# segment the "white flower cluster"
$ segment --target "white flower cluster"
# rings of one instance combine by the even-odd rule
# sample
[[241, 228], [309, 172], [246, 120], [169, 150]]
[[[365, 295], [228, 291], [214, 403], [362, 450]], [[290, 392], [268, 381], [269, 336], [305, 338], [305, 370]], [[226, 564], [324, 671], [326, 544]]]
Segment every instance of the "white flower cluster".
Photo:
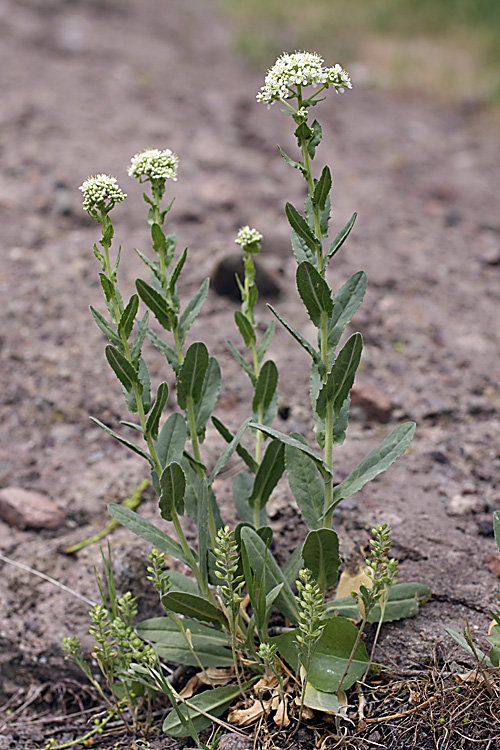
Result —
[[350, 79], [346, 71], [338, 64], [331, 68], [323, 68], [324, 59], [315, 53], [301, 52], [290, 54], [286, 53], [279, 57], [275, 64], [268, 72], [265, 79], [265, 84], [257, 95], [257, 100], [265, 103], [269, 106], [276, 101], [285, 100], [295, 95], [291, 87], [299, 86], [328, 87], [332, 86], [341, 93], [346, 88], [353, 88]]
[[238, 233], [235, 243], [243, 247], [257, 243], [260, 243], [263, 238], [262, 234], [257, 231], [257, 230], [246, 225], [241, 228]]
[[110, 210], [117, 203], [123, 201], [126, 197], [118, 185], [116, 178], [105, 174], [100, 174], [88, 178], [79, 188], [82, 192], [84, 197], [83, 206], [86, 211], [91, 212], [97, 210]]
[[176, 182], [179, 162], [178, 156], [169, 149], [161, 151], [157, 149], [149, 149], [137, 154], [131, 159], [131, 163], [128, 169], [129, 176], [139, 178], [146, 178], [152, 180], [162, 180], [171, 179]]

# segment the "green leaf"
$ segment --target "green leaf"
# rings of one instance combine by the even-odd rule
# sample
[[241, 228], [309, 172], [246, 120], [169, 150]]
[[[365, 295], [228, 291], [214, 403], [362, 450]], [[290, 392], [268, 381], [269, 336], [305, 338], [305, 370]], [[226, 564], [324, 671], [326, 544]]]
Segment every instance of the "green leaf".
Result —
[[316, 148], [320, 143], [322, 139], [322, 128], [320, 124], [317, 120], [314, 120], [312, 124], [311, 129], [313, 133], [312, 137], [309, 141], [307, 147], [308, 152], [311, 159], [314, 159]]
[[331, 260], [338, 251], [345, 241], [350, 233], [353, 227], [357, 217], [357, 212], [354, 212], [351, 218], [347, 224], [343, 227], [337, 235], [332, 244], [328, 252], [325, 257], [325, 266], [327, 266]]
[[227, 626], [227, 620], [224, 614], [221, 610], [206, 599], [200, 596], [178, 591], [170, 591], [162, 597], [162, 604], [167, 611], [172, 611], [195, 620], [207, 622], [220, 629], [223, 626]]
[[412, 440], [417, 426], [412, 422], [408, 422], [398, 426], [384, 441], [367, 455], [350, 475], [333, 490], [333, 501], [327, 513], [336, 507], [341, 500], [351, 497], [379, 474], [385, 471], [406, 451]]
[[180, 463], [187, 439], [187, 430], [184, 417], [179, 413], [174, 413], [167, 419], [160, 432], [157, 440], [155, 444], [155, 448], [160, 465], [163, 468], [173, 461]]
[[[402, 583], [393, 585], [390, 591], [383, 622], [391, 622], [416, 615], [420, 604], [425, 603], [431, 596], [431, 590], [426, 585], [418, 583]], [[359, 619], [359, 613], [356, 605], [351, 596], [331, 601], [326, 603], [326, 617], [332, 617], [338, 614], [353, 620]], [[380, 606], [378, 603], [371, 611], [368, 617], [368, 622], [375, 623], [380, 620], [381, 612]]]
[[151, 411], [148, 416], [146, 423], [146, 434], [150, 436], [155, 441], [158, 437], [159, 421], [168, 398], [168, 385], [166, 382], [162, 382], [158, 387], [155, 402]]
[[163, 278], [161, 273], [160, 266], [158, 261], [154, 261], [150, 259], [144, 254], [136, 248], [134, 248], [135, 252], [141, 259], [150, 269], [157, 280], [161, 283]]
[[361, 271], [354, 274], [341, 288], [333, 297], [333, 311], [328, 323], [328, 343], [329, 351], [333, 352], [336, 348], [340, 340], [346, 326], [349, 323], [362, 302], [367, 288], [367, 278], [365, 272]]
[[110, 366], [119, 380], [127, 391], [131, 391], [133, 389], [133, 385], [138, 383], [138, 376], [133, 366], [117, 348], [111, 345], [107, 345], [105, 349], [106, 358]]
[[213, 411], [219, 395], [221, 384], [221, 372], [219, 364], [216, 358], [210, 357], [206, 373], [203, 384], [201, 396], [199, 402], [195, 405], [194, 410], [196, 429], [199, 440], [203, 442], [205, 438], [206, 425]]
[[451, 628], [445, 627], [444, 630], [465, 650], [474, 657], [474, 662], [478, 658], [485, 667], [490, 668], [494, 667], [488, 655], [485, 654], [480, 648], [475, 645], [474, 650], [471, 647], [463, 635], [458, 633]]
[[294, 585], [295, 581], [297, 580], [300, 569], [303, 567], [302, 562], [302, 545], [299, 545], [289, 556], [282, 568], [282, 572], [290, 586]]
[[499, 550], [500, 552], [500, 512], [496, 511], [493, 515], [494, 523], [494, 531], [495, 539]]
[[322, 474], [324, 478], [331, 477], [331, 471], [321, 457], [315, 453], [312, 449], [295, 438], [286, 435], [272, 428], [252, 422], [249, 422], [248, 426], [255, 429], [258, 429], [265, 434], [273, 438], [276, 438], [287, 445], [297, 448], [308, 455], [312, 458]]
[[306, 352], [310, 355], [314, 362], [321, 363], [321, 356], [308, 341], [281, 316], [270, 304], [266, 305], [285, 328]]
[[313, 459], [306, 452], [286, 444], [285, 455], [285, 463], [289, 485], [303, 519], [309, 529], [319, 529], [322, 525], [321, 519], [324, 509], [324, 498], [325, 494], [324, 481]]
[[177, 571], [168, 569], [168, 578], [171, 585], [170, 591], [178, 591], [195, 595], [199, 595], [199, 589], [195, 580]]
[[160, 479], [160, 486], [161, 492], [159, 500], [159, 506], [161, 515], [164, 520], [171, 521], [175, 510], [179, 515], [183, 515], [184, 511], [184, 499], [186, 487], [186, 478], [182, 467], [176, 462], [170, 462], [163, 470]]
[[138, 295], [134, 294], [130, 299], [121, 316], [118, 326], [118, 333], [126, 339], [128, 340], [132, 331], [138, 309], [139, 303]]
[[266, 594], [276, 586], [283, 583], [283, 587], [276, 600], [276, 606], [282, 614], [295, 624], [298, 620], [298, 612], [296, 600], [289, 585], [271, 553], [257, 532], [247, 526], [241, 529], [241, 539], [246, 551], [250, 566], [260, 581], [265, 573]]
[[156, 252], [160, 253], [164, 253], [166, 248], [166, 238], [159, 224], [154, 222], [151, 226], [151, 234], [153, 243], [153, 247]]
[[[137, 513], [119, 504], [109, 504], [108, 509], [111, 516], [122, 525], [141, 538], [150, 543], [155, 547], [167, 554], [171, 555], [191, 568], [192, 566], [179, 543], [172, 539], [165, 533], [156, 527], [155, 525], [143, 518]], [[197, 559], [196, 553], [191, 550], [195, 560]]]
[[122, 343], [119, 337], [115, 331], [111, 326], [106, 320], [103, 315], [96, 310], [90, 305], [90, 310], [95, 321], [100, 330], [104, 333], [112, 344], [116, 347], [120, 347]]
[[119, 442], [131, 450], [147, 460], [152, 467], [154, 463], [148, 453], [134, 443], [124, 438], [112, 430], [104, 424], [94, 417], [90, 417], [91, 420], [108, 434], [115, 438]]
[[147, 330], [147, 336], [153, 344], [166, 358], [176, 375], [179, 373], [180, 366], [177, 354], [174, 348], [168, 345], [160, 339], [158, 335], [153, 330]]
[[285, 468], [285, 446], [281, 441], [273, 439], [268, 445], [261, 463], [256, 474], [251, 495], [249, 501], [252, 508], [256, 505], [260, 509], [264, 507], [283, 473]]
[[331, 714], [344, 716], [345, 715], [340, 702], [336, 694], [329, 692], [325, 692], [318, 690], [309, 683], [306, 683], [304, 701], [304, 705], [311, 709]]
[[178, 260], [172, 272], [169, 282], [169, 289], [171, 294], [174, 294], [175, 290], [175, 286], [179, 277], [186, 260], [188, 251], [186, 247], [182, 254]]
[[292, 204], [288, 202], [286, 205], [285, 210], [287, 217], [291, 227], [304, 242], [311, 252], [316, 253], [318, 246], [318, 241], [306, 221]]
[[253, 368], [244, 358], [238, 351], [230, 341], [226, 342], [231, 353], [238, 363], [246, 373], [250, 379], [254, 387], [255, 387], [257, 380], [255, 376]]
[[361, 333], [355, 333], [348, 340], [337, 357], [324, 385], [319, 392], [316, 404], [316, 410], [319, 416], [325, 419], [328, 405], [331, 404], [337, 417], [354, 383], [355, 376], [360, 362], [363, 344]]
[[[212, 721], [204, 715], [197, 713], [195, 709], [198, 708], [211, 715], [217, 717], [221, 715], [233, 702], [240, 694], [240, 689], [237, 685], [213, 688], [195, 696], [188, 701], [189, 708], [184, 704], [179, 705], [179, 710], [187, 717], [189, 715], [196, 732], [200, 732], [204, 729], [211, 725]], [[173, 737], [186, 737], [190, 736], [190, 729], [184, 726], [174, 710], [167, 717], [163, 724], [163, 731]], [[247, 688], [256, 680], [253, 680], [242, 687]]]
[[309, 569], [322, 591], [337, 584], [338, 570], [341, 563], [339, 555], [339, 540], [337, 534], [333, 529], [321, 528], [321, 529], [310, 531], [302, 548], [302, 556], [305, 567]]
[[204, 280], [199, 288], [186, 307], [183, 313], [180, 317], [178, 329], [181, 344], [183, 344], [190, 329], [196, 318], [200, 312], [207, 298], [209, 289], [209, 280], [208, 278]]
[[[198, 667], [199, 665], [187, 643], [185, 638], [178, 626], [167, 617], [159, 617], [145, 620], [136, 626], [137, 632], [141, 638], [152, 643], [160, 659], [176, 664]], [[204, 667], [229, 667], [233, 665], [233, 659], [231, 651], [227, 647], [227, 635], [194, 621], [184, 620], [183, 625], [190, 630], [193, 648]]]
[[[318, 690], [324, 692], [335, 693], [338, 689], [358, 634], [357, 628], [347, 619], [343, 617], [333, 617], [327, 621], [313, 655], [307, 681]], [[342, 683], [342, 689], [346, 690], [364, 675], [369, 662], [369, 656], [362, 640], [357, 647], [348, 672]], [[295, 670], [298, 665], [298, 656], [295, 638], [297, 631], [295, 630], [272, 639], [278, 646], [278, 650]]]
[[305, 260], [298, 266], [296, 275], [297, 289], [311, 320], [316, 327], [320, 328], [322, 314], [331, 315], [333, 304], [330, 290], [327, 283], [312, 264]]
[[[256, 472], [258, 465], [250, 451], [240, 442], [236, 448], [236, 452], [245, 463], [252, 473]], [[228, 428], [217, 418], [213, 416], [211, 420], [214, 426], [226, 442], [229, 443], [233, 440], [235, 436], [233, 432]]]
[[298, 266], [302, 261], [309, 261], [316, 269], [317, 265], [317, 255], [309, 249], [307, 245], [293, 229], [291, 232], [291, 240], [292, 250]]
[[144, 341], [149, 329], [149, 311], [146, 311], [142, 319], [138, 322], [136, 335], [131, 346], [131, 355], [134, 366], [137, 366], [141, 357], [142, 348]]
[[243, 338], [246, 347], [249, 348], [255, 341], [255, 332], [253, 327], [251, 323], [248, 319], [240, 310], [236, 310], [234, 315], [234, 319], [237, 326]]
[[281, 155], [287, 164], [294, 168], [298, 169], [307, 180], [308, 174], [307, 169], [303, 163], [294, 161], [283, 151], [279, 145], [278, 146]]
[[[319, 222], [321, 234], [324, 238], [328, 236], [331, 210], [331, 201], [329, 196], [327, 196], [324, 208], [319, 210]], [[308, 195], [305, 204], [305, 213], [307, 221], [312, 231], [314, 231], [315, 226], [314, 209], [310, 195]], [[317, 262], [312, 264], [317, 268]]]
[[197, 518], [199, 563], [199, 567], [205, 583], [208, 583], [208, 554], [209, 532], [209, 496], [207, 482], [205, 478], [199, 480], [197, 499]]
[[252, 404], [253, 413], [258, 413], [260, 408], [265, 412], [269, 407], [276, 391], [278, 380], [278, 370], [276, 365], [272, 360], [268, 360], [264, 364], [261, 369], [256, 383], [255, 392]]
[[[254, 479], [251, 475], [244, 473], [240, 473], [233, 479], [232, 491], [233, 503], [240, 519], [244, 523], [252, 527], [254, 524], [254, 514], [250, 504], [249, 499], [253, 489]], [[260, 508], [259, 519], [259, 527], [265, 526], [267, 522], [267, 516], [265, 506]]]
[[321, 177], [316, 184], [314, 191], [313, 201], [322, 211], [325, 207], [326, 201], [332, 187], [332, 179], [330, 170], [328, 166], [325, 166], [322, 171]]
[[210, 476], [209, 485], [211, 486], [217, 475], [228, 462], [240, 443], [241, 439], [249, 424], [250, 420], [248, 419], [243, 423], [234, 437], [228, 445], [217, 461]]
[[179, 372], [177, 384], [177, 400], [181, 409], [186, 409], [188, 399], [191, 398], [194, 406], [200, 401], [202, 393], [203, 384], [209, 361], [208, 351], [206, 345], [202, 342], [195, 342], [188, 349], [183, 363]]
[[257, 357], [259, 364], [263, 361], [267, 350], [274, 336], [275, 332], [276, 325], [274, 320], [271, 320], [257, 347]]
[[142, 279], [136, 279], [136, 289], [141, 299], [151, 311], [163, 328], [169, 331], [171, 330], [171, 324], [170, 315], [171, 311], [166, 301], [160, 293]]

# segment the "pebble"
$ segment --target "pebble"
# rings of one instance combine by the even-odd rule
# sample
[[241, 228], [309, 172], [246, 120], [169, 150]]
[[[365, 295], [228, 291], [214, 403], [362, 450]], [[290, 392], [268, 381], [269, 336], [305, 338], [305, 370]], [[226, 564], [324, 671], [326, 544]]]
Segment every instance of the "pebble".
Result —
[[252, 750], [253, 746], [253, 739], [250, 738], [246, 739], [239, 735], [234, 733], [229, 733], [222, 736], [219, 743], [217, 750]]
[[482, 499], [473, 495], [467, 495], [457, 494], [452, 497], [449, 503], [448, 509], [448, 513], [452, 515], [463, 516], [476, 513], [484, 509], [484, 503]]
[[19, 487], [5, 487], [0, 490], [0, 519], [10, 525], [22, 530], [30, 528], [37, 529], [56, 529], [66, 521], [65, 515], [49, 497], [41, 493], [24, 489]]
[[364, 413], [368, 419], [382, 423], [386, 423], [390, 420], [393, 408], [391, 400], [381, 391], [375, 387], [370, 385], [356, 383], [351, 390], [351, 401], [352, 405], [360, 408]]

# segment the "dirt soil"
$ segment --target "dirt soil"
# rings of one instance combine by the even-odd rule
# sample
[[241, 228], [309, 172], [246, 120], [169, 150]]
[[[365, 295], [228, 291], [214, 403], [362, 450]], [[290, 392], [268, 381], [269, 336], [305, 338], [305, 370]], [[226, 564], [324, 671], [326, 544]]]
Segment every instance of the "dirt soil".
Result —
[[[216, 257], [234, 252], [235, 233], [243, 223], [258, 227], [265, 236], [262, 263], [282, 287], [275, 306], [306, 335], [310, 335], [294, 285], [294, 262], [288, 249], [284, 202], [302, 203], [302, 179], [281, 160], [276, 145], [295, 153], [289, 118], [254, 102], [265, 72], [249, 69], [232, 48], [231, 28], [207, 0], [79, 0], [2, 0], [0, 7], [0, 148], [1, 366], [0, 487], [18, 487], [47, 494], [65, 514], [66, 521], [56, 530], [21, 530], [0, 520], [1, 555], [47, 574], [88, 599], [98, 599], [92, 568], [101, 561], [98, 544], [69, 557], [64, 548], [98, 532], [109, 519], [105, 505], [125, 499], [147, 473], [144, 464], [90, 423], [89, 414], [116, 428], [126, 413], [119, 388], [103, 357], [104, 339], [91, 320], [89, 305], [103, 309], [93, 249], [99, 228], [84, 215], [77, 186], [91, 173], [113, 173], [130, 197], [115, 210], [116, 242], [123, 244], [122, 283], [129, 291], [142, 267], [132, 248], [149, 249], [140, 186], [125, 174], [131, 156], [146, 147], [173, 148], [182, 161], [170, 226], [190, 249], [191, 265], [180, 281], [185, 300], [213, 270]], [[387, 521], [393, 529], [393, 554], [400, 559], [400, 580], [425, 582], [434, 594], [415, 619], [385, 627], [377, 660], [407, 674], [416, 674], [428, 664], [436, 644], [457, 655], [443, 628], [462, 629], [465, 615], [482, 644], [500, 589], [494, 570], [493, 510], [500, 509], [500, 403], [499, 374], [500, 220], [498, 211], [500, 138], [493, 115], [469, 105], [450, 107], [418, 97], [389, 96], [357, 83], [353, 64], [354, 91], [327, 99], [319, 113], [325, 135], [319, 158], [330, 165], [335, 180], [334, 215], [337, 230], [358, 210], [358, 222], [329, 279], [336, 288], [359, 268], [369, 273], [369, 292], [353, 326], [364, 335], [365, 353], [356, 386], [371, 397], [354, 408], [347, 441], [334, 458], [339, 480], [400, 421], [413, 418], [419, 426], [409, 454], [339, 509], [336, 518], [345, 561], [355, 563], [374, 523]], [[61, 638], [75, 634], [86, 644], [89, 605], [30, 573], [0, 561], [0, 700], [15, 708], [42, 685], [81, 678], [63, 659]], [[192, 334], [205, 340], [223, 367], [224, 387], [216, 414], [234, 428], [247, 416], [248, 387], [227, 350], [226, 339], [241, 344], [233, 323], [234, 303], [212, 292]], [[280, 329], [271, 350], [281, 372], [279, 429], [308, 431], [307, 363], [302, 351]], [[140, 617], [156, 615], [155, 595], [143, 593], [147, 546], [122, 528], [110, 536], [119, 587], [139, 595]], [[283, 552], [296, 546], [303, 532], [285, 484], [270, 503], [270, 517]], [[0, 721], [0, 749], [44, 747], [44, 726], [22, 715]], [[220, 502], [234, 522], [229, 500], [234, 463], [218, 483]], [[204, 458], [212, 463], [221, 443], [210, 433]], [[140, 513], [157, 519], [156, 507], [147, 493]], [[154, 382], [162, 377], [162, 358], [151, 352]], [[265, 325], [271, 313], [259, 302], [258, 317]]]

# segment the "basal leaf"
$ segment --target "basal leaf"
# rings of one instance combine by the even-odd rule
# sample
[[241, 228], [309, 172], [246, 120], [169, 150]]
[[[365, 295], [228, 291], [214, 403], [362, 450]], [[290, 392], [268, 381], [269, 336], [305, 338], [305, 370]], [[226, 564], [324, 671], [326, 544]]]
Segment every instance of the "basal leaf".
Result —
[[[160, 659], [176, 664], [198, 667], [198, 663], [187, 643], [186, 639], [176, 624], [167, 617], [159, 617], [145, 620], [137, 625], [136, 629], [140, 637], [152, 643]], [[219, 631], [194, 621], [184, 620], [183, 623], [186, 629], [190, 631], [193, 648], [204, 667], [229, 667], [233, 665], [233, 659], [231, 650], [227, 648], [227, 636]]]
[[[197, 707], [206, 714], [217, 717], [221, 715], [233, 702], [240, 694], [240, 688], [236, 685], [219, 687], [208, 690], [195, 696], [188, 701], [189, 706], [182, 704], [178, 708], [186, 717], [190, 717], [196, 732], [200, 732], [212, 724], [212, 720], [201, 714], [196, 712]], [[185, 737], [190, 736], [189, 727], [185, 727], [174, 710], [167, 717], [163, 724], [163, 732], [174, 737]], [[257, 678], [242, 686], [247, 689]]]
[[206, 599], [200, 596], [178, 591], [170, 591], [162, 597], [162, 604], [166, 609], [198, 621], [207, 622], [220, 629], [223, 626], [227, 626], [227, 619], [221, 610]]
[[183, 363], [180, 368], [177, 383], [177, 400], [181, 409], [186, 409], [188, 399], [191, 398], [194, 405], [198, 403], [201, 397], [205, 375], [209, 364], [209, 357], [206, 345], [202, 342], [195, 342], [188, 349]]
[[307, 261], [303, 261], [298, 267], [296, 276], [297, 288], [300, 296], [307, 310], [309, 316], [316, 327], [320, 327], [322, 314], [330, 315], [333, 307], [331, 293], [327, 283], [312, 264]]
[[[428, 586], [418, 583], [403, 583], [394, 585], [391, 589], [384, 617], [384, 622], [390, 622], [416, 615], [420, 604], [425, 603], [431, 596], [431, 591]], [[359, 613], [356, 605], [351, 596], [334, 600], [326, 603], [326, 617], [331, 617], [338, 614], [353, 620], [359, 620]], [[380, 607], [377, 603], [368, 616], [368, 622], [375, 623], [380, 620], [381, 612]]]

